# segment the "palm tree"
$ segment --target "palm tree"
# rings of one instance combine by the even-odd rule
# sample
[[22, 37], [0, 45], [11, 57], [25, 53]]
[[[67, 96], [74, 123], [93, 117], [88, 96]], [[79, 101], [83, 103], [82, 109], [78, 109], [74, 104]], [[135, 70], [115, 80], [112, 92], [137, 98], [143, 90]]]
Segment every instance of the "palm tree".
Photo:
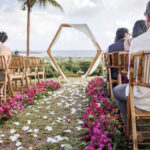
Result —
[[24, 11], [27, 7], [27, 56], [29, 56], [30, 52], [30, 47], [29, 49], [30, 45], [30, 14], [32, 9], [35, 4], [39, 4], [41, 6], [45, 6], [43, 7], [47, 6], [48, 2], [49, 3], [54, 6], [60, 8], [63, 12], [63, 10], [62, 6], [58, 3], [57, 4], [56, 0], [20, 0], [18, 1], [22, 2], [22, 8]]

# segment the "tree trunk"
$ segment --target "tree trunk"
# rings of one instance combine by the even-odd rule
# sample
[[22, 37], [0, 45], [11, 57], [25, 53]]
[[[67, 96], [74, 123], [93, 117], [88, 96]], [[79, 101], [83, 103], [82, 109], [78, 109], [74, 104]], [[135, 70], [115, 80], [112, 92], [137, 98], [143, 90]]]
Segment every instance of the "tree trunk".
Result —
[[27, 10], [28, 8], [27, 13], [27, 56], [29, 56], [30, 52], [30, 15], [31, 9], [28, 5], [28, 7]]

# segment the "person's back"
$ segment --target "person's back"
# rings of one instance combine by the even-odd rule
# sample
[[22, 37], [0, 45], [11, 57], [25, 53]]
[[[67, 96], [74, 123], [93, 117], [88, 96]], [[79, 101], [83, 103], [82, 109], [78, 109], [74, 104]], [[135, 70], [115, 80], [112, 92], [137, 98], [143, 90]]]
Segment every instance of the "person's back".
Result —
[[[145, 110], [150, 111], [150, 88], [146, 88], [139, 86], [135, 86], [134, 89], [135, 102], [135, 106], [141, 109]], [[130, 48], [130, 52], [132, 53], [141, 51], [145, 50], [143, 51], [149, 51], [150, 49], [150, 27], [147, 32], [146, 32], [134, 39], [132, 41]], [[126, 94], [128, 94], [128, 88], [126, 91]]]
[[9, 64], [10, 64], [11, 50], [9, 48], [2, 44], [1, 40], [0, 43], [0, 55], [4, 55], [6, 59], [8, 65]]
[[[11, 61], [11, 50], [7, 47], [2, 44], [7, 40], [7, 34], [4, 32], [0, 32], [0, 55], [6, 56], [5, 57], [7, 64], [8, 67]], [[4, 97], [3, 92], [4, 86], [2, 86], [4, 85], [0, 86], [0, 104], [4, 99]], [[5, 76], [6, 74], [4, 70], [0, 70], [0, 81], [4, 81], [5, 80]]]
[[114, 42], [116, 43], [110, 45], [108, 49], [108, 51], [109, 53], [121, 51], [124, 51], [124, 39], [119, 40], [118, 42]]
[[[113, 52], [124, 51], [124, 43], [125, 39], [128, 39], [129, 38], [128, 29], [126, 28], [119, 28], [119, 30], [118, 28], [116, 32], [115, 43], [111, 44], [108, 48], [108, 52], [111, 53]], [[112, 79], [115, 79], [115, 81], [118, 77], [118, 69], [114, 68], [112, 68], [111, 71], [111, 75]]]

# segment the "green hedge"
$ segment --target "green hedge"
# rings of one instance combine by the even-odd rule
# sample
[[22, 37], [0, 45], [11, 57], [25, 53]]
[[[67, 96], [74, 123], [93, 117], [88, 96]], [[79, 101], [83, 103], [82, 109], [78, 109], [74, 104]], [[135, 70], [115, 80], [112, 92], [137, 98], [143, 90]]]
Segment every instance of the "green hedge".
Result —
[[[86, 73], [86, 72], [88, 69], [92, 61], [92, 58], [73, 58], [69, 57], [71, 58], [56, 58], [55, 57], [56, 61], [60, 67], [64, 74], [82, 74]], [[47, 78], [54, 77], [58, 77], [59, 75], [52, 66], [49, 61], [49, 58], [45, 58], [46, 66], [46, 74]], [[100, 63], [97, 68], [93, 74], [90, 76], [101, 76], [102, 74], [102, 66]]]

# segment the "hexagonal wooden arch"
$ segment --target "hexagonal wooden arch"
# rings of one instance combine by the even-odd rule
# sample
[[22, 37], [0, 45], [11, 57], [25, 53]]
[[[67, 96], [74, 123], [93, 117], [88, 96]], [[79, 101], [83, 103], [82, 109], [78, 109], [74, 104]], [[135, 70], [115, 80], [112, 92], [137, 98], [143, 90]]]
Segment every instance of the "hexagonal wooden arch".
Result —
[[60, 34], [63, 27], [73, 27], [83, 32], [89, 37], [96, 48], [97, 49], [97, 53], [95, 57], [94, 57], [92, 62], [85, 75], [81, 76], [86, 78], [89, 74], [91, 74], [93, 68], [97, 68], [96, 63], [97, 62], [99, 61], [101, 52], [102, 51], [99, 45], [94, 37], [92, 33], [86, 24], [61, 24], [54, 37], [48, 48], [47, 52], [50, 58], [50, 60], [52, 64], [52, 65], [54, 68], [60, 75], [63, 79], [66, 79], [66, 77], [64, 73], [62, 71], [53, 57], [51, 51], [51, 49], [54, 44], [59, 36], [59, 34]]

